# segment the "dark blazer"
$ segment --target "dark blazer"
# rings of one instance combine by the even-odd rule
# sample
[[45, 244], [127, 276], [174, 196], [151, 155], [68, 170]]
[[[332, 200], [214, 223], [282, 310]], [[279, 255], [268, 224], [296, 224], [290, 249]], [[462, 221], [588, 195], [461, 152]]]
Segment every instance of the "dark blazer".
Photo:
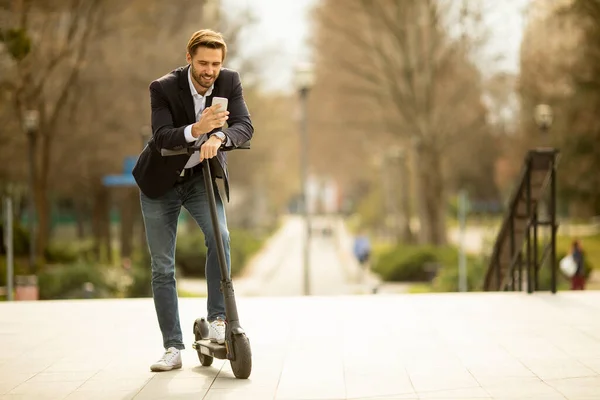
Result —
[[[173, 187], [179, 175], [189, 159], [191, 155], [161, 156], [160, 149], [179, 150], [191, 145], [185, 140], [184, 127], [196, 122], [195, 117], [194, 104], [189, 85], [188, 76], [189, 65], [175, 69], [170, 73], [152, 82], [149, 86], [150, 93], [152, 137], [141, 153], [133, 169], [133, 175], [141, 191], [150, 198], [158, 198]], [[206, 100], [206, 107], [211, 106], [213, 96], [228, 98], [229, 117], [226, 128], [216, 129], [208, 134], [221, 130], [230, 139], [234, 148], [252, 139], [254, 130], [244, 98], [239, 74], [235, 71], [223, 68], [215, 82], [212, 93]], [[229, 188], [226, 152], [220, 150], [216, 157], [209, 160], [214, 177], [223, 179], [227, 198], [229, 201]]]

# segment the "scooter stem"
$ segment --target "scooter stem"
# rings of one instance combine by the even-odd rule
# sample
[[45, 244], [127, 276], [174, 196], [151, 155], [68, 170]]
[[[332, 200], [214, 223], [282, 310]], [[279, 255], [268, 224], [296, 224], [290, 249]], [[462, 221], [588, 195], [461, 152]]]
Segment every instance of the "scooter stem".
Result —
[[238, 333], [241, 329], [239, 325], [239, 320], [232, 281], [231, 280], [228, 273], [224, 247], [219, 224], [214, 190], [211, 169], [209, 159], [204, 159], [203, 171], [204, 183], [207, 193], [210, 211], [211, 219], [217, 246], [217, 253], [219, 265], [221, 273], [221, 290], [224, 296], [225, 308], [227, 321], [233, 333]]

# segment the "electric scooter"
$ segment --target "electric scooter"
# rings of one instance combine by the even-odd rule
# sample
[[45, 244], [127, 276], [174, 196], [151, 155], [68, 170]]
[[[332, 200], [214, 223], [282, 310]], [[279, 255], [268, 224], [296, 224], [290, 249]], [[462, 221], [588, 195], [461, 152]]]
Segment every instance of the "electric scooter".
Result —
[[[208, 321], [204, 318], [199, 318], [194, 322], [193, 329], [195, 340], [191, 347], [197, 351], [199, 360], [202, 366], [210, 366], [215, 358], [229, 360], [235, 377], [239, 379], [246, 379], [250, 376], [252, 365], [251, 349], [249, 340], [240, 324], [237, 309], [232, 281], [227, 272], [227, 267], [224, 249], [218, 221], [215, 196], [212, 181], [212, 174], [209, 159], [204, 159], [203, 164], [203, 170], [204, 184], [207, 192], [212, 224], [216, 239], [218, 260], [221, 273], [221, 290], [224, 295], [226, 318], [225, 344], [212, 343], [208, 338], [209, 334]], [[199, 150], [202, 143], [179, 150], [161, 149], [161, 156], [190, 155]], [[250, 149], [249, 141], [240, 146], [223, 151], [230, 151], [236, 149]]]

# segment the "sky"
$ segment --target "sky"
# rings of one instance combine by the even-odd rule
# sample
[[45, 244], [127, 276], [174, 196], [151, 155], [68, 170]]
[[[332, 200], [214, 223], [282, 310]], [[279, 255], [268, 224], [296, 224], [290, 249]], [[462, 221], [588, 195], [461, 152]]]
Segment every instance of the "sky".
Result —
[[[319, 0], [222, 0], [224, 12], [236, 14], [243, 9], [250, 9], [258, 21], [254, 26], [245, 31], [243, 51], [245, 54], [264, 53], [265, 62], [260, 64], [267, 90], [284, 90], [291, 87], [293, 80], [293, 72], [295, 65], [306, 60], [310, 53], [307, 43], [310, 29], [309, 11]], [[495, 68], [518, 73], [519, 49], [523, 31], [523, 12], [530, 0], [480, 0], [484, 5], [485, 11], [484, 20], [491, 33], [491, 38], [486, 50], [486, 57], [495, 58], [498, 54], [502, 58], [494, 63]], [[482, 65], [492, 65], [483, 61]]]

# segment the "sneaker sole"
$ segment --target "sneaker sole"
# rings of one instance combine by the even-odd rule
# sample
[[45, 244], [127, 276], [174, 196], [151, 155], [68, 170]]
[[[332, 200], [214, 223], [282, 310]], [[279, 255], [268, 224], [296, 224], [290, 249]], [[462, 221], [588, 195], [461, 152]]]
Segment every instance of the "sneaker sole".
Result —
[[166, 367], [160, 366], [156, 366], [158, 367], [151, 366], [151, 371], [154, 372], [164, 372], [169, 371], [175, 369], [180, 369], [182, 366], [182, 364], [178, 364], [169, 367], [165, 366]]

